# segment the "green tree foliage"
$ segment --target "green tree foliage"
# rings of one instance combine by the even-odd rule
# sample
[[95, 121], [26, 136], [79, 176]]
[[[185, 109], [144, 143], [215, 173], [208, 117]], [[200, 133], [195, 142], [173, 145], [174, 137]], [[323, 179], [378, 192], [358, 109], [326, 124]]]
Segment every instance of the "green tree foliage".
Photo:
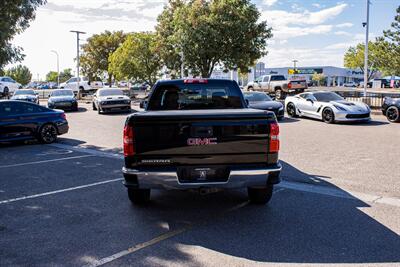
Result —
[[51, 82], [57, 82], [58, 74], [56, 71], [49, 71], [51, 72], [47, 73], [46, 77], [46, 81]]
[[5, 75], [10, 77], [19, 83], [23, 85], [24, 85], [28, 84], [31, 80], [32, 76], [32, 74], [28, 68], [28, 67], [22, 65], [18, 65], [18, 66], [10, 68], [11, 69], [6, 70]]
[[266, 54], [266, 40], [272, 37], [271, 28], [267, 28], [267, 22], [259, 22], [260, 14], [255, 5], [248, 0], [215, 0], [211, 1], [197, 0], [187, 1], [171, 0], [158, 19], [157, 33], [161, 46], [161, 55], [168, 68], [176, 70], [180, 63], [182, 53], [184, 60], [184, 64], [192, 74], [208, 78], [216, 65], [222, 65], [228, 69], [241, 69], [246, 70], [258, 59]]
[[0, 9], [0, 69], [9, 63], [20, 61], [23, 59], [22, 49], [20, 47], [16, 47], [11, 44], [11, 41], [15, 35], [22, 32], [29, 27], [29, 23], [35, 18], [35, 11], [37, 7], [47, 2], [44, 0], [1, 0]]
[[152, 85], [156, 82], [158, 78], [163, 65], [158, 48], [157, 39], [155, 33], [144, 32], [142, 33], [137, 33], [129, 34], [125, 42], [110, 56], [110, 70], [119, 80], [126, 79], [142, 82], [144, 81]]
[[[386, 43], [378, 41], [370, 41], [368, 45], [368, 63], [369, 61], [368, 79], [374, 76], [376, 72], [383, 69], [386, 62], [386, 56], [382, 54], [382, 47], [386, 45]], [[345, 54], [344, 59], [344, 66], [348, 68], [359, 69], [364, 73], [364, 58], [365, 44], [361, 43], [353, 47], [350, 47]]]
[[320, 73], [314, 73], [312, 76], [312, 81], [318, 82], [317, 83], [317, 85], [320, 86], [326, 81], [326, 78], [324, 74]]
[[[400, 75], [400, 5], [396, 11], [397, 13], [391, 25], [391, 29], [384, 31], [384, 36], [387, 41], [385, 45], [381, 48], [384, 53], [389, 55], [387, 63], [387, 67], [384, 72], [389, 75]], [[381, 38], [380, 41], [383, 42], [383, 38]]]
[[108, 81], [110, 85], [112, 80], [113, 74], [109, 69], [109, 58], [112, 53], [116, 51], [119, 46], [125, 41], [126, 35], [121, 31], [112, 32], [108, 31], [102, 32], [104, 33], [94, 35], [89, 38], [88, 39], [86, 44], [82, 45], [83, 54], [80, 58], [80, 62], [81, 68], [83, 73], [88, 76], [90, 80], [94, 80], [98, 77], [101, 77], [104, 73], [108, 73]]
[[392, 29], [391, 29], [384, 31], [384, 36], [392, 41], [397, 44], [400, 45], [400, 6], [399, 6], [396, 11], [395, 21], [391, 23], [391, 25]]

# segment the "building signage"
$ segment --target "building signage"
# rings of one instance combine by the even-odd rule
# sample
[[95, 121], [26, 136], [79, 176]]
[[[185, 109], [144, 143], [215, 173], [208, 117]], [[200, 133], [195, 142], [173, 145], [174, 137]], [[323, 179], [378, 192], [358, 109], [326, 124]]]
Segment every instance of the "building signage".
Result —
[[288, 73], [289, 75], [300, 74], [312, 74], [316, 73], [321, 74], [323, 73], [323, 69], [321, 68], [304, 68], [301, 68], [297, 69], [288, 69]]

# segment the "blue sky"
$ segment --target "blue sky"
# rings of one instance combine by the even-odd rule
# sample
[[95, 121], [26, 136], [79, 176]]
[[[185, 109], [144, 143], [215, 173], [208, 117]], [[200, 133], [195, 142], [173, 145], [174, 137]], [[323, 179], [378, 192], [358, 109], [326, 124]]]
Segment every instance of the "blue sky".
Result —
[[[268, 55], [261, 60], [269, 67], [276, 67], [291, 66], [293, 58], [299, 60], [298, 66], [309, 66], [322, 65], [343, 66], [343, 55], [347, 48], [365, 40], [365, 31], [361, 24], [365, 19], [366, 0], [348, 0], [344, 1], [324, 0], [254, 0], [262, 15], [262, 19], [267, 21], [273, 28], [274, 37], [269, 41]], [[26, 55], [24, 62], [34, 73], [34, 78], [38, 77], [43, 79], [48, 71], [57, 69], [55, 55], [49, 51], [56, 50], [60, 55], [60, 68], [74, 68], [74, 60], [76, 48], [75, 36], [68, 31], [77, 29], [89, 33], [83, 37], [83, 41], [92, 34], [101, 32], [105, 30], [123, 30], [127, 32], [138, 31], [149, 31], [154, 30], [157, 16], [162, 10], [165, 0], [48, 0], [47, 4], [38, 9], [36, 20], [31, 23], [31, 27], [14, 39], [14, 44], [23, 47]], [[389, 28], [391, 23], [394, 19], [396, 7], [400, 5], [400, 0], [370, 0], [370, 39], [382, 35], [382, 31]]]

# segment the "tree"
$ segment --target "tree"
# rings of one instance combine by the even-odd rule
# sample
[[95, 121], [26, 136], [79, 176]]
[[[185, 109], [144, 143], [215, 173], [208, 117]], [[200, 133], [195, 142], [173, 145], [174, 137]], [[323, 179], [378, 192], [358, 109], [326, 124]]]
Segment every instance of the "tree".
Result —
[[2, 0], [0, 7], [0, 69], [6, 65], [10, 63], [17, 62], [22, 60], [24, 56], [22, 53], [22, 48], [14, 46], [10, 43], [14, 36], [22, 32], [29, 27], [29, 23], [35, 18], [35, 11], [37, 7], [47, 2], [44, 0]]
[[160, 72], [163, 66], [158, 47], [156, 36], [154, 33], [146, 32], [138, 33], [129, 34], [125, 42], [110, 56], [110, 71], [115, 75], [117, 79], [126, 79], [149, 83], [151, 85], [155, 83], [159, 77]]
[[396, 10], [396, 12], [395, 21], [391, 23], [391, 27], [394, 29], [391, 29], [384, 31], [384, 36], [389, 39], [393, 42], [398, 44], [399, 46], [400, 44], [400, 5]]
[[28, 68], [28, 67], [22, 65], [18, 65], [18, 66], [10, 68], [11, 69], [6, 70], [5, 75], [10, 77], [19, 83], [23, 85], [24, 85], [28, 84], [31, 80], [32, 76], [32, 74]]
[[[378, 40], [374, 41], [376, 42], [370, 41], [368, 45], [368, 64], [369, 68], [368, 73], [368, 80], [374, 76], [376, 72], [384, 69], [386, 64], [388, 55], [385, 55], [381, 49], [388, 44]], [[362, 43], [360, 43], [354, 47], [350, 47], [345, 54], [344, 59], [344, 67], [355, 69], [359, 68], [364, 73], [364, 57], [365, 45]]]
[[[381, 47], [382, 51], [389, 55], [385, 71], [386, 74], [391, 75], [400, 75], [400, 5], [396, 11], [397, 13], [394, 22], [391, 23], [391, 29], [384, 31], [384, 36], [387, 40], [386, 45]], [[380, 42], [384, 42], [384, 38], [380, 38]]]
[[183, 58], [184, 65], [195, 75], [200, 75], [205, 78], [210, 76], [216, 65], [220, 65], [227, 69], [240, 69], [247, 70], [258, 59], [266, 54], [266, 40], [272, 37], [271, 28], [267, 28], [267, 22], [259, 22], [260, 14], [255, 5], [248, 0], [215, 0], [211, 1], [195, 0], [186, 2], [178, 0], [170, 0], [169, 4], [158, 18], [157, 35], [161, 44], [166, 45], [161, 50], [161, 55], [168, 68], [176, 71]]
[[94, 80], [98, 77], [101, 77], [104, 73], [108, 73], [108, 81], [111, 87], [111, 85], [113, 74], [109, 69], [109, 58], [112, 53], [116, 51], [119, 46], [123, 43], [126, 38], [126, 34], [121, 31], [114, 32], [106, 31], [100, 34], [96, 34], [92, 36], [88, 39], [86, 44], [82, 45], [83, 54], [80, 58], [80, 62], [83, 73], [88, 76], [90, 80]]
[[51, 82], [57, 82], [58, 74], [56, 71], [49, 71], [51, 72], [47, 73], [46, 77], [46, 81]]
[[324, 74], [320, 73], [314, 73], [312, 76], [312, 81], [313, 81], [317, 82], [318, 86], [321, 86], [322, 83], [323, 85], [326, 80], [326, 78]]

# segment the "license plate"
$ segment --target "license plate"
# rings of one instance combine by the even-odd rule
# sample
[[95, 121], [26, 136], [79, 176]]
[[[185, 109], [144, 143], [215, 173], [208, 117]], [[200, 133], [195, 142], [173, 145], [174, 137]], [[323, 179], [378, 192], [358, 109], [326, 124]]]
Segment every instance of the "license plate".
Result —
[[184, 167], [178, 168], [178, 177], [180, 182], [187, 183], [216, 182], [226, 182], [229, 177], [229, 173], [230, 173], [229, 169], [225, 166], [218, 166], [216, 167]]
[[70, 106], [70, 103], [66, 103], [68, 102], [64, 103], [58, 103], [59, 106]]

